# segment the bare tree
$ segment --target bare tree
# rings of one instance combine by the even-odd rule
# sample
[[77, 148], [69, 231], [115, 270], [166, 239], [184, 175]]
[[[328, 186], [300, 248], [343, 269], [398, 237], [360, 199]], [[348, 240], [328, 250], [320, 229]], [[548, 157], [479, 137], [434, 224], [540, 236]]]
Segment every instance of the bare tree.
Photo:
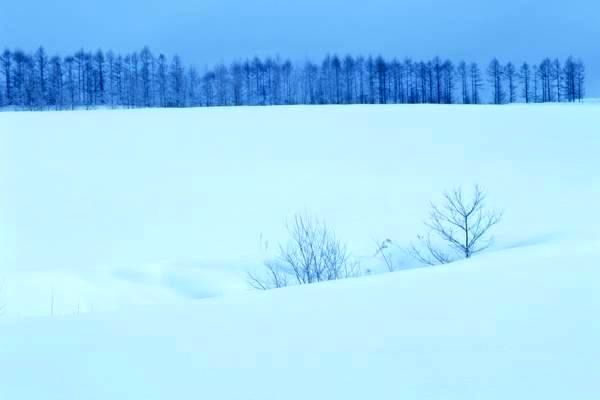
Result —
[[531, 68], [528, 63], [525, 62], [521, 67], [518, 76], [521, 82], [522, 90], [522, 94], [524, 99], [526, 103], [530, 103], [532, 99], [531, 92], [532, 92], [531, 88], [531, 84], [532, 74]]
[[553, 82], [553, 90], [555, 93], [555, 98], [554, 96], [555, 101], [560, 102], [563, 100], [564, 80], [564, 71], [562, 66], [559, 60], [555, 59], [551, 64], [551, 78]]
[[542, 102], [550, 102], [554, 101], [554, 92], [552, 88], [552, 64], [550, 59], [546, 58], [540, 63], [538, 71], [542, 87]]
[[36, 71], [36, 78], [34, 79], [35, 101], [39, 109], [43, 109], [47, 104], [47, 88], [48, 80], [47, 82], [48, 72], [48, 57], [43, 47], [39, 47], [34, 56], [34, 67]]
[[341, 243], [324, 223], [307, 215], [297, 214], [291, 224], [287, 225], [290, 237], [288, 242], [285, 246], [281, 245], [279, 249], [279, 257], [274, 261], [265, 263], [266, 273], [262, 274], [248, 273], [249, 284], [254, 288], [263, 290], [287, 286], [292, 283], [299, 284], [309, 284], [324, 281], [348, 278], [358, 275], [358, 265], [350, 260], [350, 255], [345, 245]]
[[584, 64], [581, 60], [577, 60], [576, 65], [576, 75], [575, 79], [576, 83], [576, 97], [579, 102], [583, 101], [585, 93], [585, 85], [584, 87], [585, 80], [585, 68]]
[[493, 99], [493, 104], [500, 104], [504, 103], [505, 99], [505, 94], [504, 89], [502, 83], [504, 72], [501, 64], [495, 57], [490, 63], [487, 70], [489, 83], [490, 83], [492, 87]]
[[461, 188], [444, 194], [444, 202], [440, 205], [433, 204], [429, 219], [425, 224], [429, 229], [429, 233], [425, 236], [418, 236], [420, 246], [412, 245], [411, 252], [419, 261], [431, 265], [448, 263], [462, 257], [467, 258], [488, 248], [491, 243], [490, 231], [502, 218], [501, 212], [486, 209], [486, 194], [476, 185], [468, 198]]
[[513, 63], [509, 62], [504, 68], [504, 77], [505, 77], [508, 89], [508, 103], [512, 103], [516, 102], [517, 96], [516, 91], [517, 87], [516, 86], [517, 74], [516, 69]]
[[13, 86], [12, 77], [12, 62], [13, 56], [10, 50], [6, 49], [0, 56], [0, 67], [4, 76], [5, 105], [12, 105], [13, 96], [11, 90]]
[[461, 95], [463, 104], [470, 104], [471, 102], [469, 94], [468, 73], [467, 68], [467, 64], [463, 61], [461, 61], [458, 66], [457, 71], [460, 79], [461, 85]]
[[63, 72], [62, 61], [59, 57], [55, 56], [51, 58], [50, 63], [49, 83], [48, 92], [48, 104], [54, 106], [58, 110], [63, 108], [64, 101], [63, 86]]
[[477, 63], [471, 63], [469, 67], [470, 80], [471, 88], [471, 100], [473, 104], [477, 104], [481, 103], [480, 92], [483, 85], [480, 68]]

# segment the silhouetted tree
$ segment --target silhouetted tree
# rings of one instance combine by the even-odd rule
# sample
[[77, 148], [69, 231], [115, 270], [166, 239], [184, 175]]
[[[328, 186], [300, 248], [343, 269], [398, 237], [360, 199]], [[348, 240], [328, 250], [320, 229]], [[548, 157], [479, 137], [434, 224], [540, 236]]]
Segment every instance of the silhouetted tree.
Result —
[[508, 91], [508, 103], [513, 103], [517, 100], [516, 90], [517, 78], [516, 69], [513, 64], [510, 62], [505, 65], [503, 75], [506, 80]]
[[36, 52], [34, 57], [35, 61], [36, 78], [34, 81], [35, 100], [34, 101], [38, 108], [42, 109], [47, 105], [48, 101], [47, 97], [48, 61], [48, 57], [44, 48], [40, 47]]
[[468, 72], [466, 63], [463, 61], [461, 61], [458, 66], [457, 70], [459, 77], [461, 85], [461, 95], [463, 104], [470, 104], [471, 100], [469, 94]]
[[483, 83], [481, 75], [481, 71], [479, 67], [476, 63], [471, 63], [469, 68], [470, 72], [471, 97], [473, 103], [476, 104], [482, 103], [481, 102], [480, 92], [483, 86]]
[[550, 66], [550, 70], [551, 78], [553, 82], [553, 88], [555, 95], [554, 99], [558, 102], [562, 102], [563, 84], [563, 71], [562, 66], [559, 60], [555, 59]]
[[575, 91], [576, 97], [578, 101], [582, 101], [585, 95], [585, 67], [582, 61], [578, 60], [576, 64], [575, 75], [575, 80], [576, 84]]
[[503, 69], [498, 59], [494, 58], [489, 64], [487, 72], [489, 81], [492, 89], [493, 99], [493, 104], [501, 104], [504, 102], [505, 94], [502, 83], [503, 77]]
[[12, 80], [12, 63], [13, 55], [10, 50], [6, 49], [0, 56], [0, 67], [4, 77], [4, 100], [3, 105], [13, 105], [13, 99], [12, 88], [14, 84]]
[[63, 70], [62, 61], [59, 56], [55, 56], [50, 59], [49, 85], [48, 90], [48, 105], [53, 106], [57, 110], [64, 108], [63, 77]]
[[170, 89], [169, 93], [170, 95], [168, 105], [172, 107], [182, 107], [185, 105], [184, 86], [184, 69], [181, 60], [179, 56], [175, 55], [172, 60], [169, 73], [170, 73], [169, 77]]
[[531, 77], [532, 73], [529, 64], [525, 62], [521, 67], [519, 73], [518, 77], [521, 83], [522, 91], [522, 96], [526, 103], [530, 103], [532, 98], [531, 87]]

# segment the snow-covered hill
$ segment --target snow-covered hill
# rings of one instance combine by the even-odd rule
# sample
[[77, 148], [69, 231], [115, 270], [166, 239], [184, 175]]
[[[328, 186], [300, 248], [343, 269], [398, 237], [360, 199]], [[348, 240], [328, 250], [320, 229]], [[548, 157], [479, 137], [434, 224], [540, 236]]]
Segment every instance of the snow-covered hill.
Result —
[[[347, 106], [57, 112], [0, 114], [0, 299], [4, 316], [64, 314], [108, 310], [136, 304], [176, 304], [193, 299], [247, 291], [246, 270], [260, 267], [286, 238], [285, 222], [298, 212], [307, 212], [325, 220], [366, 268], [376, 269], [375, 243], [388, 237], [405, 246], [420, 232], [429, 207], [446, 189], [478, 183], [488, 192], [490, 206], [505, 210], [504, 221], [497, 227], [495, 251], [519, 246], [595, 237], [600, 220], [600, 165], [599, 104], [486, 106]], [[398, 263], [408, 267], [412, 261], [399, 254]]]
[[[600, 165], [599, 104], [580, 105], [295, 107], [23, 113], [0, 113], [0, 360], [0, 400], [299, 399], [596, 399], [599, 392], [600, 324], [600, 234]], [[464, 262], [266, 292], [249, 292], [245, 272], [260, 267], [286, 238], [285, 221], [300, 211], [325, 219], [365, 267], [376, 271], [375, 243], [387, 237], [406, 246], [421, 230], [431, 201], [437, 201], [444, 190], [476, 183], [487, 189], [491, 206], [505, 210], [504, 220], [497, 226], [495, 246], [486, 253]], [[406, 268], [412, 263], [399, 252], [397, 261]]]

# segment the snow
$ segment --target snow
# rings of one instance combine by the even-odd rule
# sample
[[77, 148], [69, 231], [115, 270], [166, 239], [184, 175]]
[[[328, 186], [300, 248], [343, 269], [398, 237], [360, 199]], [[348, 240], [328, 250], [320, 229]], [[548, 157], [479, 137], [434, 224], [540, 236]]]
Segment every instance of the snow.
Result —
[[0, 356], [0, 399], [123, 399], [133, 400], [210, 398], [215, 399], [362, 399], [366, 398], [389, 399], [595, 399], [600, 391], [598, 369], [600, 321], [595, 317], [600, 309], [600, 272], [595, 264], [600, 254], [600, 241], [565, 241], [557, 245], [539, 245], [486, 254], [466, 262], [287, 289], [215, 298], [180, 306], [158, 306], [126, 309], [112, 313], [23, 320], [2, 325]]
[[[600, 356], [600, 294], [600, 235], [596, 232], [600, 222], [600, 137], [597, 132], [600, 103], [574, 105], [450, 106], [348, 106], [0, 113], [0, 399], [32, 400], [125, 399], [351, 399], [595, 399], [600, 391], [597, 361]], [[400, 251], [396, 255], [404, 271], [266, 292], [250, 291], [245, 272], [260, 267], [286, 238], [285, 222], [301, 211], [324, 219], [347, 244], [364, 269], [381, 272], [380, 261], [374, 257], [377, 242], [387, 238], [406, 246], [421, 230], [430, 202], [438, 200], [444, 190], [477, 183], [489, 193], [489, 206], [505, 211], [493, 249], [472, 259], [440, 267], [411, 269], [416, 264]]]
[[[404, 247], [422, 231], [430, 202], [438, 199], [445, 190], [478, 183], [488, 192], [490, 206], [506, 211], [504, 221], [496, 228], [496, 249], [595, 235], [599, 220], [600, 180], [598, 176], [600, 141], [596, 128], [600, 109], [597, 103], [571, 104], [492, 106], [391, 106], [255, 107], [171, 110], [111, 110], [33, 113], [9, 112], [0, 114], [0, 299], [5, 317], [113, 310], [125, 305], [178, 303], [193, 299], [239, 293], [247, 291], [246, 270], [260, 268], [265, 259], [275, 256], [278, 244], [286, 240], [285, 224], [295, 213], [305, 212], [325, 220], [366, 268], [377, 271], [376, 242], [389, 238]], [[397, 262], [404, 267], [413, 266], [413, 261], [399, 253]]]

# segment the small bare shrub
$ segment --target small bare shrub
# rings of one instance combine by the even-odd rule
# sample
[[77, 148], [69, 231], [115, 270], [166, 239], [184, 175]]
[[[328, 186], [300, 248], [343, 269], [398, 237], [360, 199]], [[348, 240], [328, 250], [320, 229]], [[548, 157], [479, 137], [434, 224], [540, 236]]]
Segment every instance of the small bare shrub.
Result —
[[265, 263], [266, 271], [262, 274], [249, 273], [249, 282], [252, 287], [263, 290], [283, 287], [293, 284], [309, 284], [317, 282], [347, 278], [359, 275], [357, 263], [352, 262], [346, 246], [338, 240], [332, 231], [322, 222], [306, 215], [297, 214], [288, 226], [289, 240], [286, 245], [280, 245], [278, 259]]

